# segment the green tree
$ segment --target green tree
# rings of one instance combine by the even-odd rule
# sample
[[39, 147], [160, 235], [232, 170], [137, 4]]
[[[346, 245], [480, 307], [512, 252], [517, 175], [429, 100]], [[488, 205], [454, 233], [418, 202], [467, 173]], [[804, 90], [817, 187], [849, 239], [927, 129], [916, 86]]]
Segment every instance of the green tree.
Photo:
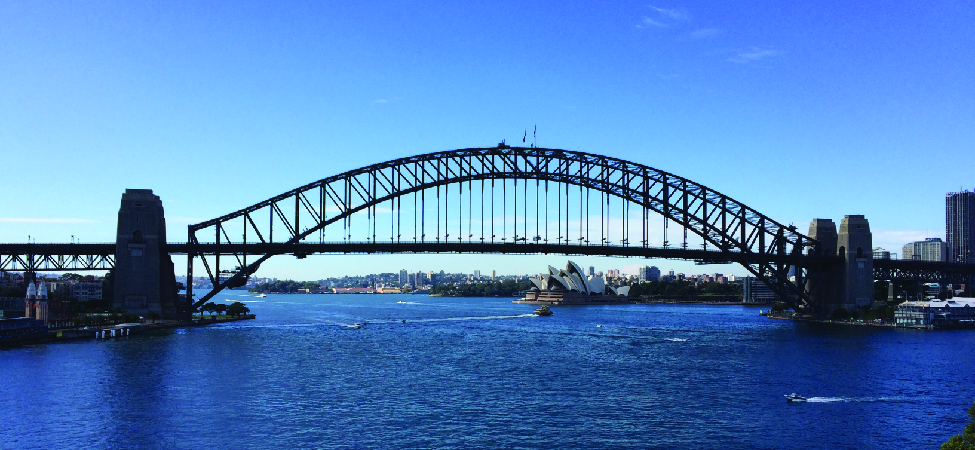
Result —
[[153, 324], [158, 318], [159, 320], [160, 316], [156, 311], [149, 311], [147, 315], [147, 318], [151, 320]]
[[249, 313], [251, 311], [243, 303], [239, 302], [235, 302], [228, 306], [227, 311], [229, 315], [235, 316], [239, 316], [244, 315]]
[[217, 305], [212, 302], [208, 302], [203, 305], [202, 305], [200, 309], [201, 313], [201, 317], [203, 313], [208, 313], [212, 316], [216, 311], [217, 313]]
[[963, 433], [952, 437], [945, 443], [941, 445], [941, 450], [975, 450], [975, 402], [973, 406], [967, 410], [967, 414], [971, 417], [971, 421], [965, 426]]

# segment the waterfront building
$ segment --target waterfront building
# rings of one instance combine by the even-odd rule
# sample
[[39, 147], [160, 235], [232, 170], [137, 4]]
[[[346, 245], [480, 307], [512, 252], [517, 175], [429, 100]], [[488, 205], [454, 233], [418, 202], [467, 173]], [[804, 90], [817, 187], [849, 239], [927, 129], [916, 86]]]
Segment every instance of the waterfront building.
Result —
[[[948, 248], [947, 244], [939, 238], [928, 238], [923, 241], [915, 241], [904, 246], [902, 250], [902, 259], [909, 260], [932, 261], [947, 261], [948, 253]], [[878, 259], [875, 255], [874, 259]]]
[[399, 273], [399, 284], [401, 285], [405, 285], [409, 283], [408, 273], [406, 269], [402, 269]]
[[0, 297], [0, 318], [15, 318], [24, 317], [25, 305], [26, 299], [17, 297]]
[[890, 252], [880, 247], [873, 247], [873, 259], [881, 259], [888, 260], [892, 258]]
[[743, 297], [742, 301], [745, 303], [754, 303], [763, 304], [774, 303], [777, 298], [774, 292], [763, 282], [757, 277], [743, 277]]
[[975, 192], [969, 191], [946, 193], [946, 219], [947, 261], [963, 263], [975, 263]]
[[36, 336], [46, 334], [47, 328], [43, 321], [27, 317], [22, 318], [0, 319], [0, 344], [21, 342]]
[[534, 287], [526, 293], [525, 297], [513, 303], [544, 304], [548, 305], [628, 303], [629, 286], [617, 287], [607, 285], [601, 277], [587, 276], [581, 267], [572, 261], [568, 261], [564, 270], [549, 266], [547, 274], [541, 274], [536, 277], [529, 278]]
[[926, 301], [905, 302], [899, 305], [895, 313], [895, 325], [902, 327], [929, 328], [975, 328], [975, 300], [968, 298], [956, 298], [943, 301], [936, 300]]

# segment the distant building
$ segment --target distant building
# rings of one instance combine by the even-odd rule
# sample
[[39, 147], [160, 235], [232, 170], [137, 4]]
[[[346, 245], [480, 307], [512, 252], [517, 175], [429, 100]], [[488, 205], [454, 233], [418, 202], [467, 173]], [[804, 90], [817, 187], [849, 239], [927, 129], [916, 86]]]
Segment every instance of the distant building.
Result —
[[102, 299], [102, 282], [77, 282], [68, 284], [69, 294], [70, 298], [76, 300], [83, 301], [98, 300]]
[[873, 247], [873, 259], [883, 259], [888, 260], [892, 258], [890, 252], [880, 247]]
[[902, 259], [908, 260], [933, 261], [947, 261], [948, 248], [946, 243], [939, 238], [929, 238], [922, 241], [918, 241], [910, 243], [904, 246], [902, 250]]
[[638, 276], [640, 282], [653, 281], [658, 281], [660, 278], [660, 270], [655, 266], [644, 266], [639, 268], [639, 272]]
[[743, 297], [742, 301], [746, 303], [771, 303], [775, 302], [777, 298], [775, 294], [764, 282], [757, 278], [751, 276], [742, 278], [743, 284]]
[[407, 270], [406, 269], [402, 269], [399, 273], [399, 284], [401, 285], [405, 285], [409, 283], [409, 279]]
[[947, 261], [963, 263], [975, 263], [975, 192], [967, 191], [946, 193], [946, 219]]

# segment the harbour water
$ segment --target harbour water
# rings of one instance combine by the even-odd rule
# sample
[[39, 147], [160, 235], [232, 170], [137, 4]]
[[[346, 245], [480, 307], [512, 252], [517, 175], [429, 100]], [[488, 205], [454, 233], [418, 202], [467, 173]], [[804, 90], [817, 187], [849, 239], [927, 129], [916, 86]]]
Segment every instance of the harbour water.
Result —
[[[218, 302], [246, 301], [257, 320], [175, 330], [116, 339], [30, 346], [0, 351], [0, 448], [234, 449], [295, 448], [499, 448], [522, 449], [704, 448], [743, 449], [934, 448], [962, 430], [975, 394], [975, 331], [929, 332], [802, 323], [758, 317], [759, 308], [734, 306], [618, 305], [553, 308], [553, 317], [535, 317], [532, 305], [513, 305], [510, 298], [441, 298], [413, 295], [269, 295], [264, 299], [238, 290], [217, 295]], [[800, 391], [810, 402], [789, 405], [782, 395]]]

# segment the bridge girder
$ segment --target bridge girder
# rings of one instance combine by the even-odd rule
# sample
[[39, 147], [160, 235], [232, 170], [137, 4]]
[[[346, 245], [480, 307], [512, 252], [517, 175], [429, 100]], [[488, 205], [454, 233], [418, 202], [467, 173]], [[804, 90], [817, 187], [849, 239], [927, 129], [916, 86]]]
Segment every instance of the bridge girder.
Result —
[[[811, 254], [818, 255], [816, 241], [707, 186], [645, 165], [606, 156], [558, 149], [522, 148], [501, 145], [495, 148], [475, 148], [431, 153], [392, 160], [349, 171], [313, 182], [229, 214], [188, 227], [188, 242], [191, 246], [208, 242], [218, 244], [231, 242], [228, 229], [242, 230], [242, 244], [272, 244], [296, 245], [322, 232], [329, 225], [349, 219], [352, 215], [363, 211], [373, 214], [376, 205], [433, 189], [441, 188], [467, 183], [469, 192], [474, 181], [519, 180], [542, 182], [553, 182], [560, 186], [574, 186], [616, 197], [631, 205], [656, 213], [684, 228], [685, 232], [690, 231], [703, 239], [705, 251], [708, 245], [724, 251], [755, 255], [742, 264], [754, 275], [768, 284], [776, 293], [797, 305], [809, 301], [800, 281], [792, 282], [786, 277], [790, 264], [780, 262], [788, 255], [801, 262], [805, 249], [812, 248]], [[194, 257], [200, 257], [215, 289], [196, 303], [200, 305], [229, 284], [240, 284], [241, 277], [255, 272], [258, 266], [275, 253], [268, 253], [248, 262], [246, 252], [230, 252], [234, 270], [220, 270], [220, 256], [213, 258], [213, 268], [203, 254], [191, 252], [188, 257], [190, 269]], [[527, 236], [519, 237], [516, 230], [514, 245], [528, 245]], [[567, 227], [565, 241], [558, 240], [564, 250], [570, 251]], [[645, 232], [640, 247], [649, 248]], [[255, 217], [263, 224], [266, 213], [267, 228], [258, 226]], [[378, 243], [374, 229], [372, 239], [365, 242]], [[425, 232], [416, 241], [424, 245]], [[201, 236], [213, 236], [212, 241], [201, 240]], [[519, 226], [515, 204], [515, 228]], [[402, 242], [399, 234], [390, 241]], [[343, 232], [343, 242], [351, 241]], [[227, 275], [224, 282], [220, 282], [221, 274]]]
[[97, 270], [109, 270], [114, 268], [116, 244], [54, 244], [14, 243], [12, 244], [0, 244], [0, 271], [22, 271], [27, 272], [54, 271], [63, 272]]
[[874, 280], [928, 282], [933, 283], [975, 285], [975, 264], [960, 264], [945, 262], [909, 260], [889, 260], [875, 259], [873, 262], [874, 268], [873, 272]]

